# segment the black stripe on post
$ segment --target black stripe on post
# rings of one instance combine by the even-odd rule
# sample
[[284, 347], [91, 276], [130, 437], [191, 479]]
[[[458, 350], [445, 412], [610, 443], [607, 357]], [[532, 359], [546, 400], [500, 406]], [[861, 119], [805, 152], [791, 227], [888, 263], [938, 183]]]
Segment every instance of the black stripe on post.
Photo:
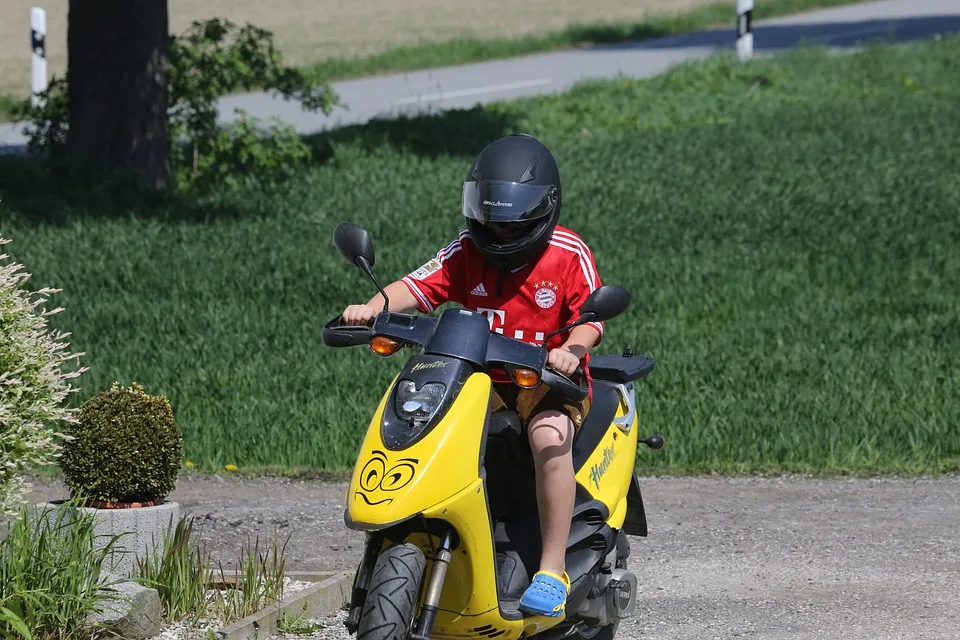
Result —
[[752, 25], [753, 9], [751, 9], [738, 16], [738, 30], [737, 34], [738, 38], [743, 37], [743, 36], [752, 32]]
[[41, 34], [36, 29], [31, 29], [31, 48], [33, 52], [43, 58], [45, 58], [45, 35]]

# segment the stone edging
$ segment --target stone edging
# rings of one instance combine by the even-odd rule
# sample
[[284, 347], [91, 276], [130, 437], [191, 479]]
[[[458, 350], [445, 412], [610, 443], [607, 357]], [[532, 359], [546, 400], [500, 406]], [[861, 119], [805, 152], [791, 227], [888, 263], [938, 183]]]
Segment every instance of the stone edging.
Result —
[[318, 583], [285, 598], [281, 601], [245, 618], [217, 630], [216, 637], [221, 640], [261, 640], [277, 633], [277, 619], [283, 614], [293, 617], [320, 618], [341, 608], [350, 601], [354, 571], [342, 571], [340, 572], [288, 572], [284, 574], [294, 580], [311, 581], [316, 580]]

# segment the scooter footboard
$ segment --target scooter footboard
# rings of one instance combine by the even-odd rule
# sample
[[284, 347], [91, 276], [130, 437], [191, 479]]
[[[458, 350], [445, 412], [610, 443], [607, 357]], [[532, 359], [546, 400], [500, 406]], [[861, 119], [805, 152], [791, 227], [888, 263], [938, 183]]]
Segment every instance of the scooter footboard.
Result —
[[[508, 640], [543, 631], [555, 625], [559, 619], [537, 616], [514, 620], [505, 620], [500, 612], [496, 562], [486, 494], [483, 480], [478, 478], [476, 482], [446, 501], [424, 512], [423, 516], [429, 521], [444, 521], [456, 531], [456, 545], [453, 549], [445, 576], [430, 637], [458, 639], [469, 638], [503, 638]], [[432, 545], [437, 545], [438, 537], [421, 534], [409, 540], [421, 546], [428, 558], [432, 558]], [[425, 581], [432, 573], [434, 562], [428, 560]]]

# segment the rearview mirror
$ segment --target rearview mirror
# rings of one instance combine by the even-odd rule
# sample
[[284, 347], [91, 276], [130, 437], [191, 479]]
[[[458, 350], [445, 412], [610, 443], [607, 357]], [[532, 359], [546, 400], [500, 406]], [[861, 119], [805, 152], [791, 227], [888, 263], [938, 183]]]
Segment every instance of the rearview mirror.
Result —
[[359, 267], [368, 269], [374, 265], [374, 250], [372, 237], [368, 231], [359, 225], [347, 222], [339, 223], [333, 233], [333, 242], [339, 253], [352, 264]]
[[631, 294], [626, 288], [615, 285], [603, 285], [592, 292], [583, 304], [580, 311], [580, 319], [587, 322], [607, 321], [623, 313], [629, 305], [631, 300]]
[[377, 280], [372, 271], [375, 258], [372, 237], [370, 233], [362, 227], [352, 223], [342, 222], [334, 229], [333, 242], [339, 253], [352, 264], [360, 268], [371, 280], [384, 298], [384, 311], [389, 310], [389, 299], [386, 292]]
[[545, 348], [550, 338], [576, 326], [591, 322], [600, 322], [609, 320], [621, 314], [628, 307], [631, 300], [630, 292], [623, 287], [615, 285], [605, 285], [596, 289], [590, 294], [581, 307], [579, 318], [571, 324], [548, 334], [544, 338], [541, 346]]

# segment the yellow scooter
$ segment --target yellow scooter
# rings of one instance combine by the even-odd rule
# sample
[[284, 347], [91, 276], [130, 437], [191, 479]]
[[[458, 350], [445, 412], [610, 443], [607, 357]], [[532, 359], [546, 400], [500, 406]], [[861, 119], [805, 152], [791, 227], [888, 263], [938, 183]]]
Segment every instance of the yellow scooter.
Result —
[[[577, 483], [575, 504], [565, 563], [571, 583], [564, 616], [552, 617], [526, 614], [518, 610], [519, 599], [538, 568], [541, 541], [531, 454], [514, 411], [490, 412], [491, 368], [504, 369], [516, 384], [529, 389], [543, 383], [570, 398], [583, 399], [588, 388], [546, 367], [546, 348], [491, 332], [485, 315], [452, 307], [436, 317], [381, 311], [370, 326], [346, 326], [339, 315], [325, 325], [321, 338], [328, 347], [367, 345], [379, 356], [391, 356], [404, 347], [418, 347], [382, 397], [364, 438], [346, 496], [345, 523], [350, 529], [366, 531], [366, 548], [354, 578], [347, 628], [361, 640], [486, 639], [513, 640], [526, 637], [612, 640], [619, 620], [634, 613], [638, 579], [627, 569], [628, 535], [647, 536], [647, 524], [635, 464], [639, 430], [633, 384], [653, 371], [653, 358], [628, 354], [591, 356], [589, 367], [594, 380], [592, 408], [572, 443]], [[334, 245], [349, 262], [362, 269], [386, 298], [373, 273], [374, 255], [371, 234], [357, 225], [341, 222], [334, 231]], [[622, 287], [601, 286], [588, 297], [575, 324], [613, 319], [627, 308], [631, 294]], [[639, 442], [658, 450], [665, 442], [656, 434]]]

